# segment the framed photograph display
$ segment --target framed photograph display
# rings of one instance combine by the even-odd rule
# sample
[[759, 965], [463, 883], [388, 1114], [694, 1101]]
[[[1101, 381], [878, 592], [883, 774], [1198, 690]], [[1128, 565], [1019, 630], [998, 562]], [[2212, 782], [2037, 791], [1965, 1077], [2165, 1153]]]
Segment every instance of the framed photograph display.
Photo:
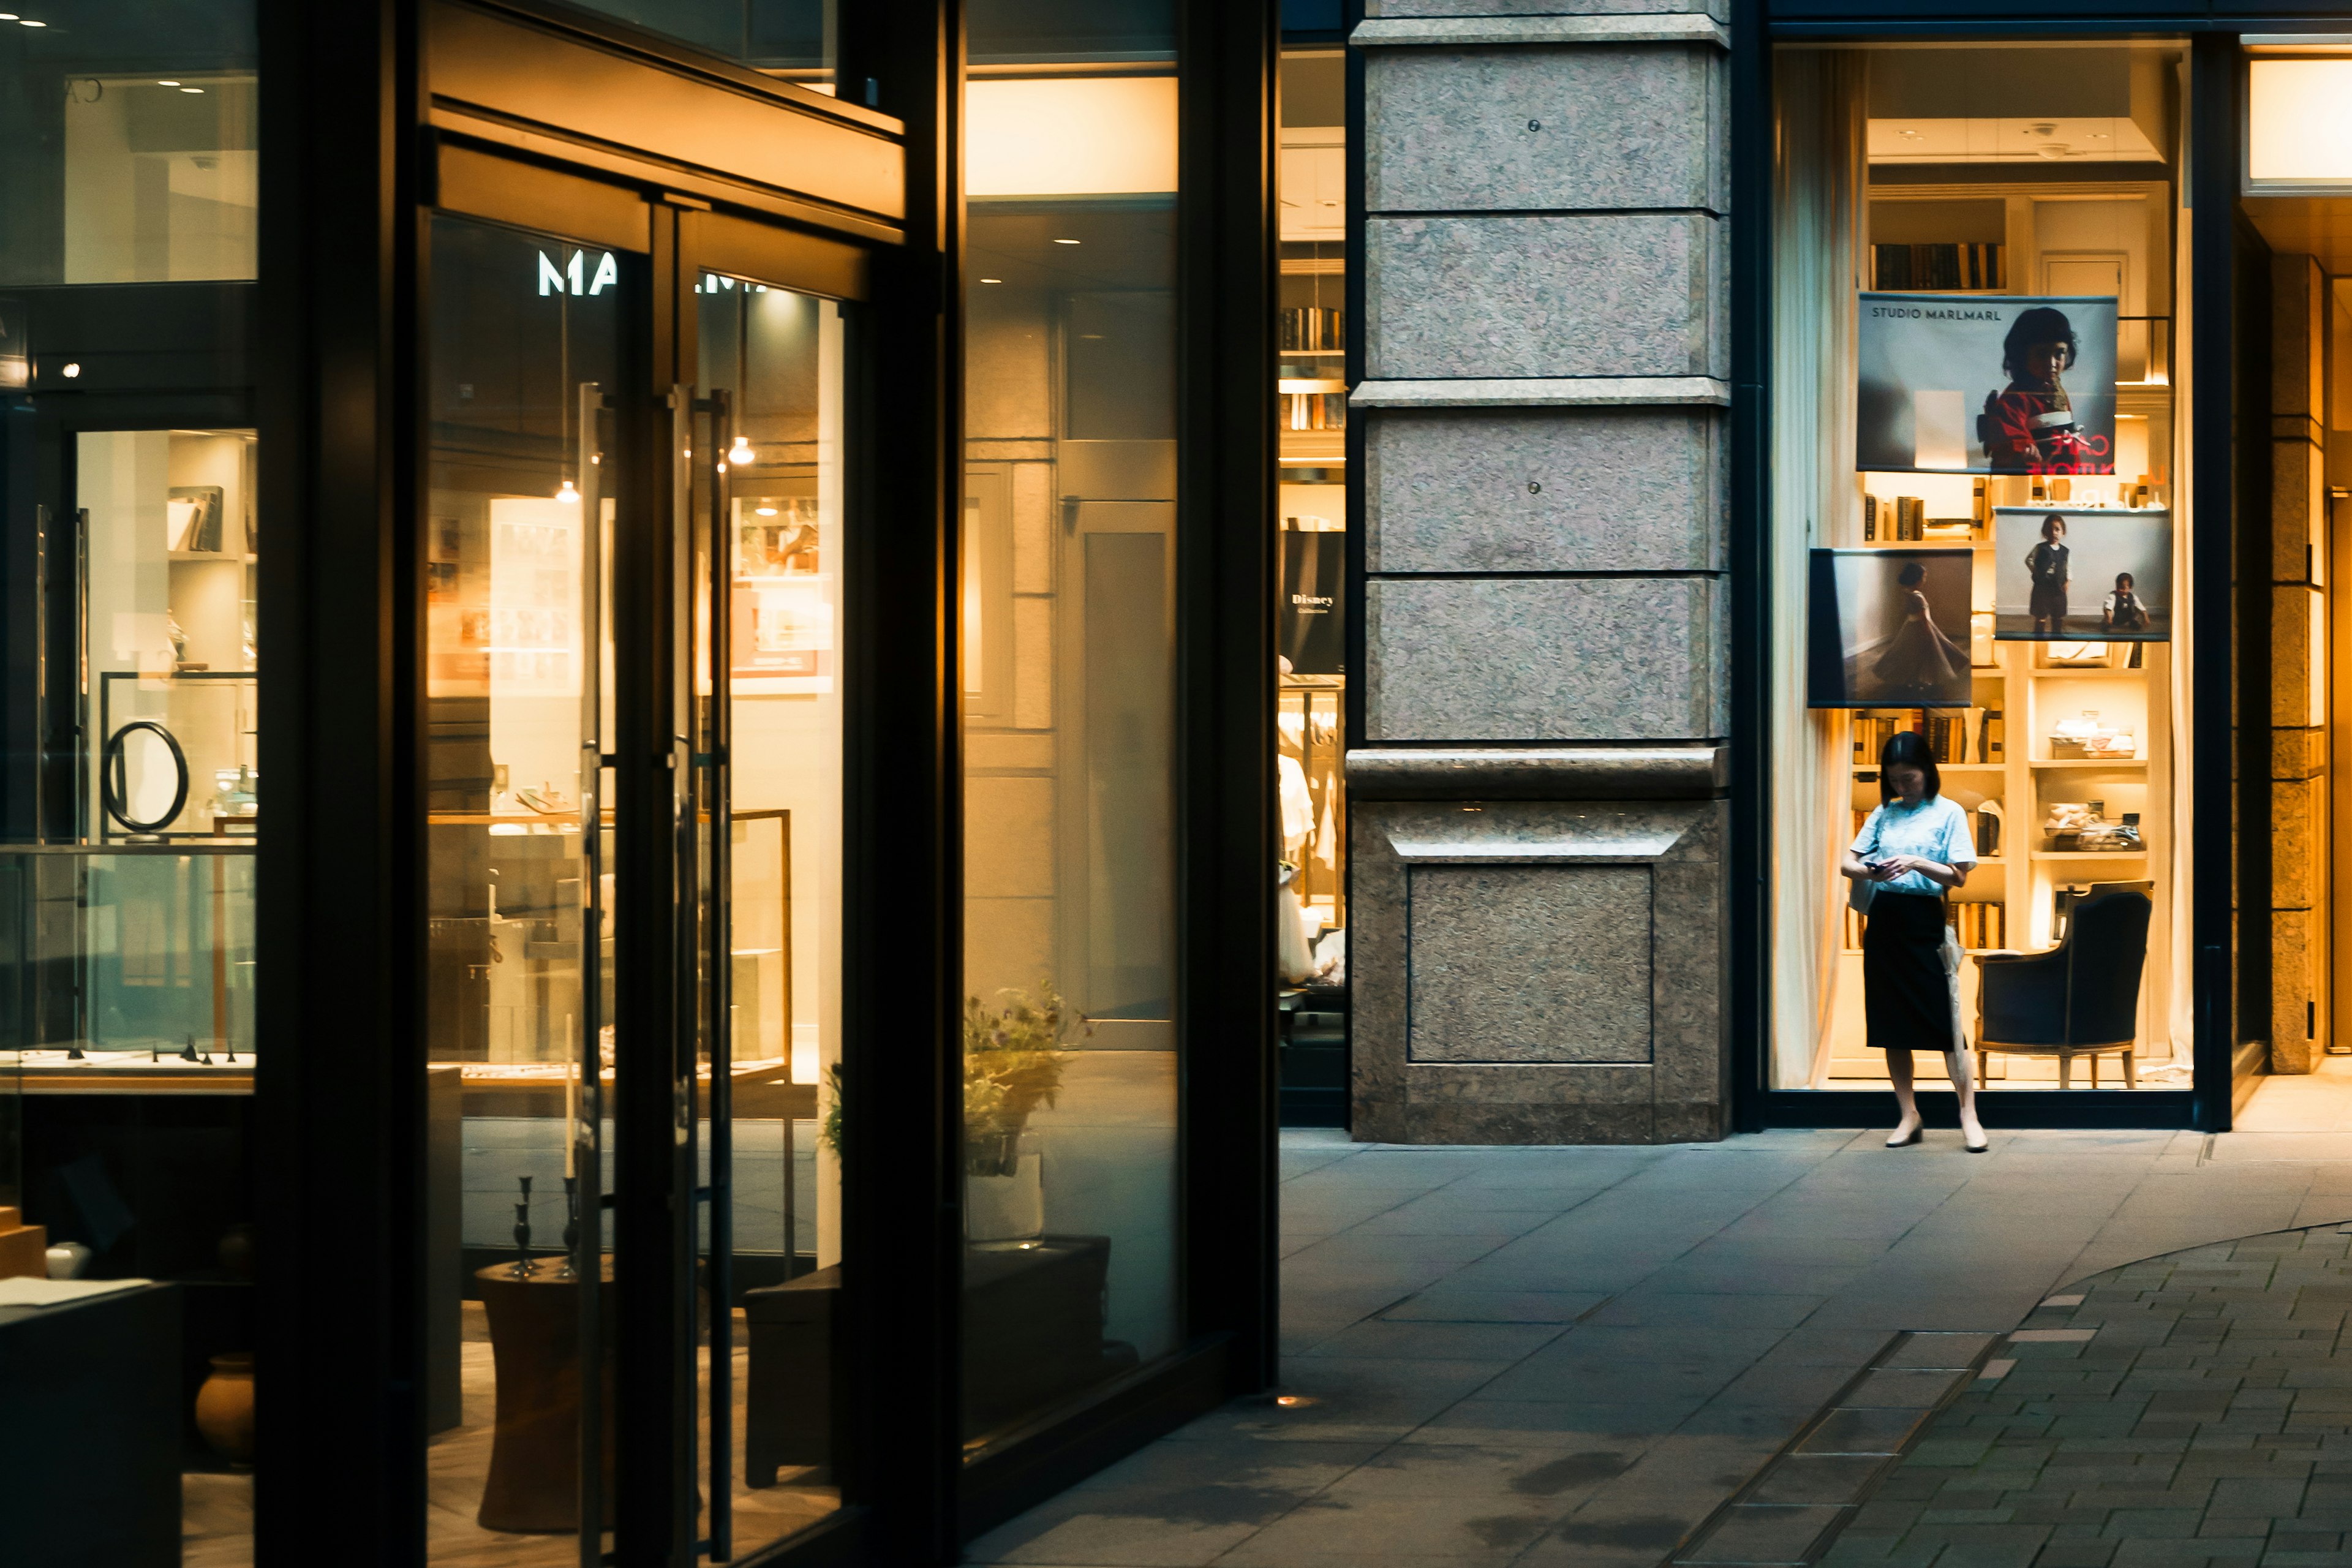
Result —
[[2168, 510], [2083, 510], [2043, 506], [1993, 509], [1995, 636], [1998, 640], [2059, 642], [2158, 642], [2171, 639], [2171, 519]]
[[2111, 297], [2029, 297], [1864, 292], [1859, 295], [1857, 468], [1869, 471], [1935, 471], [2032, 474], [2107, 474], [2115, 471], [2117, 300]]
[[1811, 552], [1807, 705], [1816, 708], [1965, 707], [1971, 706], [1970, 597], [1974, 552], [1969, 549], [1816, 549]]

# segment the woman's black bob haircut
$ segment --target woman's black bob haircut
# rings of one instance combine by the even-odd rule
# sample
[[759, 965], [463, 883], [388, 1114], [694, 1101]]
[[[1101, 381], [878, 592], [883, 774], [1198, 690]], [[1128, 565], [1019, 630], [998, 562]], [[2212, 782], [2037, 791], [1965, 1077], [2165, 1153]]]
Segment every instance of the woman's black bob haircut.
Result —
[[1923, 799], [1936, 800], [1940, 795], [1940, 775], [1936, 758], [1925, 737], [1916, 731], [1902, 731], [1892, 736], [1881, 751], [1879, 780], [1883, 803], [1892, 803], [1896, 797], [1888, 772], [1895, 766], [1913, 766], [1921, 769], [1925, 781]]
[[2022, 368], [2025, 348], [2038, 342], [2063, 343], [2066, 351], [2062, 369], [2072, 368], [2079, 356], [2079, 340], [2066, 315], [2052, 306], [2032, 308], [2020, 315], [2007, 332], [2003, 343], [2002, 372], [2014, 378]]

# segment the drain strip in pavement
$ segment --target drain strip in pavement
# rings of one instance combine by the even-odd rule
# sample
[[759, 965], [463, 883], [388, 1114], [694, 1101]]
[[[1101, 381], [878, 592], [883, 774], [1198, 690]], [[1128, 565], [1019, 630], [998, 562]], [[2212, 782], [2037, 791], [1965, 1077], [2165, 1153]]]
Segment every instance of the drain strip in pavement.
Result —
[[1931, 1416], [1977, 1377], [2007, 1370], [1987, 1360], [2003, 1336], [1990, 1333], [1909, 1331], [1894, 1334], [1873, 1360], [1756, 1477], [1710, 1516], [1664, 1562], [1671, 1568], [1806, 1568], [1819, 1561], [1883, 1478], [1916, 1442]]

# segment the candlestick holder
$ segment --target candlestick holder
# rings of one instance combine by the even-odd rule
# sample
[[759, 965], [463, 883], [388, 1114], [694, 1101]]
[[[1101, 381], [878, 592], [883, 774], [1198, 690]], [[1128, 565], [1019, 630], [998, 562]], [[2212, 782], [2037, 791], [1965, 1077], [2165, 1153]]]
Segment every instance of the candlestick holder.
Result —
[[530, 1249], [531, 1231], [529, 1218], [531, 1176], [524, 1175], [519, 1178], [522, 1198], [516, 1203], [516, 1221], [513, 1235], [517, 1248], [517, 1258], [509, 1271], [510, 1278], [529, 1279], [532, 1271]]
[[568, 1175], [563, 1178], [567, 1209], [567, 1220], [563, 1234], [564, 1256], [559, 1277], [568, 1279], [576, 1277], [581, 1226], [580, 1221], [578, 1183], [575, 1175]]

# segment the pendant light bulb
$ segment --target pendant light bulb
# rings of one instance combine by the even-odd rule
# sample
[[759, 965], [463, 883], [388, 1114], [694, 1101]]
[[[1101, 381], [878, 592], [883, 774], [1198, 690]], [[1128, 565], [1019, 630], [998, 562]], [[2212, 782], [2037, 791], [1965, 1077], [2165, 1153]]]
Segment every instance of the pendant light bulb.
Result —
[[558, 501], [568, 504], [578, 504], [582, 498], [572, 480], [565, 478], [562, 481], [555, 498]]
[[726, 456], [726, 461], [732, 466], [746, 466], [756, 462], [755, 455], [746, 437], [740, 434], [737, 434]]

